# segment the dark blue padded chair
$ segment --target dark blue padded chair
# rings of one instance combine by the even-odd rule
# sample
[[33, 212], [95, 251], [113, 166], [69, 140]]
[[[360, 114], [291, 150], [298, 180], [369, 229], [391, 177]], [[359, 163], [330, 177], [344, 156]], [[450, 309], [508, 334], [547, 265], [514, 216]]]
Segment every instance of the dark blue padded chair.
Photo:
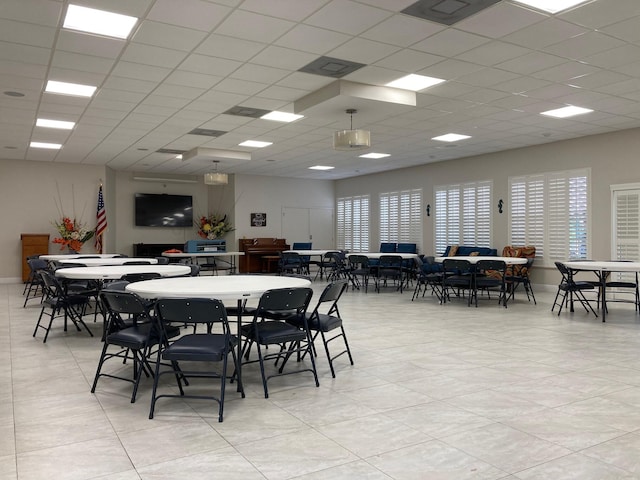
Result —
[[417, 244], [415, 243], [397, 243], [396, 253], [412, 253], [417, 254]]
[[394, 243], [384, 242], [380, 244], [380, 253], [396, 253], [397, 245], [396, 243]]
[[[294, 242], [292, 246], [292, 250], [312, 250], [312, 242]], [[305, 271], [308, 273], [309, 269], [310, 260], [310, 256], [306, 255], [302, 255], [301, 258]]]

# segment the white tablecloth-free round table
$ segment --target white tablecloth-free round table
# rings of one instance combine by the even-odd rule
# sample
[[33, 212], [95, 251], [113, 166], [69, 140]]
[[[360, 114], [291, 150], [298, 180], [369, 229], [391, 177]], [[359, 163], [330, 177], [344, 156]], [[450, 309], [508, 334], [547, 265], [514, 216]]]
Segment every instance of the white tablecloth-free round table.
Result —
[[147, 299], [168, 298], [200, 298], [217, 299], [223, 301], [237, 301], [238, 320], [237, 325], [237, 335], [238, 339], [237, 352], [239, 362], [237, 374], [241, 379], [241, 344], [242, 308], [245, 300], [251, 298], [259, 298], [267, 290], [283, 288], [297, 288], [310, 287], [311, 281], [301, 278], [281, 276], [253, 275], [229, 275], [227, 276], [185, 277], [150, 280], [138, 282], [127, 285], [126, 290]]
[[88, 258], [66, 259], [60, 260], [59, 262], [66, 265], [71, 264], [78, 264], [86, 266], [96, 266], [119, 265], [123, 265], [130, 262], [143, 261], [149, 264], [157, 264], [158, 260], [154, 258], [130, 257], [117, 257], [115, 258]]
[[173, 277], [191, 274], [191, 270], [189, 266], [179, 265], [115, 265], [111, 266], [75, 267], [57, 269], [55, 273], [57, 277], [68, 279], [119, 280], [124, 274], [152, 273], [157, 273], [164, 277]]
[[488, 256], [453, 256], [451, 257], [435, 257], [434, 261], [438, 263], [442, 263], [447, 259], [462, 260], [466, 260], [473, 264], [474, 264], [481, 260], [494, 260], [503, 261], [507, 264], [526, 264], [528, 259], [523, 257], [510, 257]]
[[86, 258], [88, 259], [97, 257], [102, 258], [110, 258], [119, 257], [120, 255], [116, 253], [111, 254], [51, 254], [39, 255], [39, 258], [44, 260], [51, 261], [55, 261], [75, 259]]

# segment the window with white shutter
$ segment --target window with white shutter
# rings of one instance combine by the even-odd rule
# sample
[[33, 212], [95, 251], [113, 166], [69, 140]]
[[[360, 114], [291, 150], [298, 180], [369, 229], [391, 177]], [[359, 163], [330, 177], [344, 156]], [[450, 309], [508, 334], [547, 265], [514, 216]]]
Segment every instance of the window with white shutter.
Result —
[[517, 246], [536, 246], [536, 261], [552, 267], [554, 261], [565, 261], [569, 259], [584, 259], [589, 257], [589, 169], [555, 172], [510, 178], [510, 219], [509, 224], [510, 244]]
[[351, 252], [364, 252], [369, 251], [369, 195], [346, 197], [337, 199], [336, 218], [337, 248], [347, 250]]
[[455, 185], [439, 186], [435, 187], [435, 245], [437, 254], [442, 254], [448, 245], [460, 244], [490, 247], [492, 240], [492, 218], [491, 211], [492, 183], [488, 181], [484, 181]]
[[612, 186], [612, 219], [613, 223], [612, 230], [614, 234], [612, 258], [619, 260], [640, 261], [640, 185], [634, 184], [632, 185], [616, 185]]
[[406, 191], [382, 193], [380, 195], [380, 242], [406, 243], [416, 243], [419, 251], [421, 249], [422, 243], [422, 189], [415, 189]]

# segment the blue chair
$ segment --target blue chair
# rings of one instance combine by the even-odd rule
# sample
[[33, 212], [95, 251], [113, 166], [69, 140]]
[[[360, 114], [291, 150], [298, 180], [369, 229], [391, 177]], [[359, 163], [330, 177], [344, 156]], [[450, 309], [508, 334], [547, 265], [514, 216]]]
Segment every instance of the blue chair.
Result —
[[395, 243], [384, 242], [380, 244], [380, 253], [396, 253], [397, 249], [397, 244]]
[[397, 246], [396, 253], [410, 253], [417, 254], [417, 244], [415, 243], [398, 243]]
[[[294, 242], [292, 246], [292, 250], [312, 250], [312, 242]], [[303, 268], [307, 273], [309, 272], [310, 256], [306, 255], [301, 255], [301, 260], [303, 264]]]

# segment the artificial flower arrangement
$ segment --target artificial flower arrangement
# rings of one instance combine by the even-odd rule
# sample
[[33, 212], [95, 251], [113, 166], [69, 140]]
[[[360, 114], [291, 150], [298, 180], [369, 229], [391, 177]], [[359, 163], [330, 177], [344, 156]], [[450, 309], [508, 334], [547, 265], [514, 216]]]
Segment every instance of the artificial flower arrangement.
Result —
[[213, 240], [223, 236], [227, 233], [234, 230], [231, 224], [227, 220], [227, 215], [222, 216], [215, 214], [209, 214], [211, 215], [201, 217], [196, 225], [198, 228], [198, 235], [202, 238], [210, 240]]
[[69, 250], [77, 252], [82, 248], [83, 244], [94, 236], [94, 230], [87, 229], [85, 225], [78, 221], [74, 218], [73, 220], [67, 217], [63, 217], [61, 222], [55, 221], [53, 222], [60, 236], [53, 239], [53, 243], [61, 244], [61, 250], [63, 250], [66, 246]]

